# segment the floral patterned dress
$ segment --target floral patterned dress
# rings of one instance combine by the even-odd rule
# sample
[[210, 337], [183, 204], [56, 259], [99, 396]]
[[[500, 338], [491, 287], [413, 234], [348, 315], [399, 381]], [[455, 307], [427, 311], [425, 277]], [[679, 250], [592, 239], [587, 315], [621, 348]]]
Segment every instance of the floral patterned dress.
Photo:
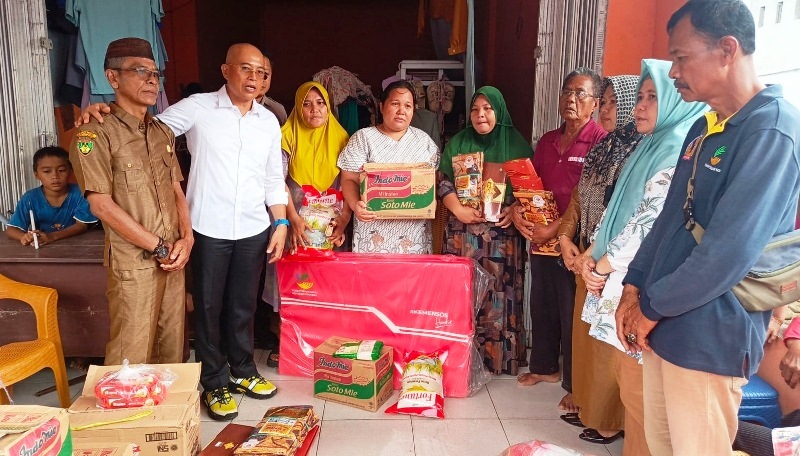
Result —
[[[627, 273], [629, 264], [633, 259], [642, 242], [651, 229], [656, 219], [663, 208], [675, 168], [670, 167], [655, 174], [646, 184], [643, 198], [633, 215], [620, 233], [608, 244], [607, 257], [614, 271], [608, 278], [600, 296], [588, 293], [581, 319], [590, 325], [589, 334], [599, 340], [610, 344], [623, 352], [624, 350], [616, 334], [615, 313], [620, 301], [623, 289], [622, 281]], [[641, 354], [628, 353], [641, 361]]]
[[[524, 279], [524, 266], [526, 255], [524, 239], [512, 225], [508, 228], [501, 228], [492, 223], [463, 224], [453, 214], [448, 212], [448, 220], [445, 230], [444, 253], [470, 258], [474, 259], [495, 278], [493, 285], [485, 297], [478, 312], [476, 332], [480, 350], [488, 369], [495, 374], [517, 375], [519, 367], [527, 366], [526, 348], [523, 325]], [[453, 183], [445, 178], [440, 181], [440, 193]]]

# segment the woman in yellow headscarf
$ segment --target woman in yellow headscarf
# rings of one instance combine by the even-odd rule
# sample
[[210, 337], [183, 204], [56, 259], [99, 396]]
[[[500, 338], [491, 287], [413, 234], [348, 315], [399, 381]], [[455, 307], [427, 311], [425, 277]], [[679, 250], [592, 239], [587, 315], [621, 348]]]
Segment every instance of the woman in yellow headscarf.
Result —
[[295, 97], [295, 105], [282, 129], [282, 146], [285, 162], [288, 166], [288, 175], [286, 180], [290, 195], [287, 210], [287, 215], [291, 225], [292, 248], [317, 243], [308, 236], [314, 231], [300, 215], [301, 207], [316, 203], [334, 207], [337, 215], [333, 224], [334, 229], [331, 235], [327, 236], [328, 241], [338, 247], [344, 243], [345, 237], [344, 231], [352, 216], [352, 211], [346, 204], [342, 204], [339, 170], [337, 164], [338, 156], [350, 137], [331, 113], [328, 93], [321, 84], [314, 82], [306, 82], [298, 88]]

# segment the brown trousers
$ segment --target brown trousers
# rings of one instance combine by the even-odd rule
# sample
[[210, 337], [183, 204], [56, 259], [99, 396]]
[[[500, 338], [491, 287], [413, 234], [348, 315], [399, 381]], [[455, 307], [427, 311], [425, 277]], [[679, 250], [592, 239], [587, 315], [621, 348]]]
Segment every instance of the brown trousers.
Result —
[[573, 319], [572, 347], [573, 353], [572, 363], [573, 367], [572, 382], [574, 403], [580, 407], [580, 419], [586, 427], [610, 431], [623, 429], [624, 419], [624, 409], [620, 397], [620, 389], [617, 382], [615, 370], [617, 349], [609, 344], [598, 340], [588, 334], [590, 326], [581, 320], [581, 316], [587, 292], [581, 276], [576, 276], [576, 295]]
[[110, 330], [110, 339], [106, 347], [105, 365], [119, 365], [126, 358], [131, 364], [148, 363], [180, 363], [183, 359], [185, 312], [185, 280], [184, 271], [167, 272], [158, 267], [148, 269], [119, 271], [108, 268], [108, 287], [106, 295], [109, 302]]
[[[644, 422], [645, 424], [643, 397], [643, 369], [636, 359], [621, 351], [612, 347], [615, 352], [617, 381], [619, 385], [620, 399], [624, 405], [625, 413], [624, 427], [625, 435], [623, 449], [623, 456], [650, 456], [650, 452], [645, 435]], [[697, 455], [704, 454], [712, 453], [697, 453]]]

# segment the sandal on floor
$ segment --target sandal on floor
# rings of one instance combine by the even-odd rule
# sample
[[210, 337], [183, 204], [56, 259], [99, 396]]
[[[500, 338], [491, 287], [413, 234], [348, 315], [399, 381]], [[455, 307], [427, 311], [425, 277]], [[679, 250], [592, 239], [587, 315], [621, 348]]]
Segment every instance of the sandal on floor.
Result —
[[571, 425], [584, 428], [586, 427], [581, 421], [579, 417], [579, 413], [571, 412], [562, 415], [561, 414], [559, 418]]
[[277, 350], [273, 350], [269, 355], [265, 365], [269, 366], [267, 367], [278, 368], [279, 362], [279, 354]]
[[589, 428], [584, 430], [579, 436], [580, 439], [593, 443], [600, 444], [609, 444], [624, 436], [624, 431], [620, 431], [613, 435], [608, 437], [605, 437], [600, 434], [594, 429]]

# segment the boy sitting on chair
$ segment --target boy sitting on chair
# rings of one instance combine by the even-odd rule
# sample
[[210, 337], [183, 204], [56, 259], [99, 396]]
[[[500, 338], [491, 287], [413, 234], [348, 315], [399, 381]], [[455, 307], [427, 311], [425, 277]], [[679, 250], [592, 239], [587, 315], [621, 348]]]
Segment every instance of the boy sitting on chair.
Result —
[[[34, 155], [33, 160], [34, 175], [43, 185], [26, 192], [21, 198], [9, 222], [6, 233], [9, 238], [18, 241], [23, 245], [34, 244], [34, 235], [38, 236], [38, 244], [43, 245], [86, 232], [89, 224], [96, 223], [98, 219], [91, 213], [88, 203], [77, 185], [68, 182], [72, 169], [67, 151], [60, 147], [51, 146], [39, 149]], [[30, 210], [32, 209], [35, 227], [31, 226]]]

